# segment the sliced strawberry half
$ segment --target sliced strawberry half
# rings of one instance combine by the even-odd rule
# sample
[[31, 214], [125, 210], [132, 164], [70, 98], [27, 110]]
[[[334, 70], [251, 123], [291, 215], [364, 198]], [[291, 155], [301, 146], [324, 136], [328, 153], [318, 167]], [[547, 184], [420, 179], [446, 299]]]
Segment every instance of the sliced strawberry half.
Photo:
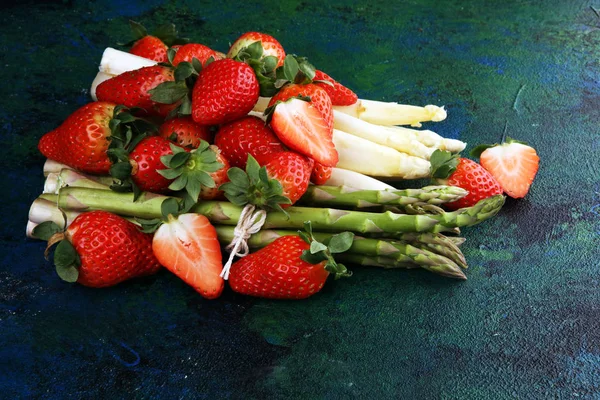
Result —
[[291, 98], [291, 99], [275, 104], [270, 119], [270, 125], [277, 136], [285, 145], [294, 150], [311, 158], [325, 166], [335, 166], [338, 161], [338, 155], [331, 137], [330, 130], [327, 123], [320, 112], [310, 103], [304, 100], [297, 98]]
[[221, 251], [215, 228], [210, 223], [206, 217], [198, 214], [186, 213], [175, 217], [169, 214], [168, 221], [161, 225], [155, 232], [152, 244], [153, 253], [161, 264], [184, 281], [207, 299], [213, 299], [219, 297], [224, 287], [224, 281], [220, 274], [223, 268]]
[[539, 157], [534, 148], [523, 143], [509, 138], [507, 141], [499, 145], [495, 145], [484, 150], [480, 155], [480, 163], [499, 183], [507, 195], [514, 198], [522, 198], [527, 194], [539, 168]]

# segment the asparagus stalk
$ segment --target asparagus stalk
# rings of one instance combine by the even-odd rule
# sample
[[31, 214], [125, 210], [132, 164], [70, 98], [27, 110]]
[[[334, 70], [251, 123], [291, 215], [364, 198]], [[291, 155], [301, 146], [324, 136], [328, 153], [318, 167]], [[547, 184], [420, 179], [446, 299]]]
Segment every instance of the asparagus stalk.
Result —
[[[395, 260], [379, 256], [368, 256], [359, 254], [344, 253], [337, 255], [338, 260], [343, 262], [356, 264], [364, 266], [370, 266], [379, 267], [387, 269], [398, 268], [415, 268], [415, 264], [399, 262]], [[452, 268], [452, 264], [437, 264], [428, 267], [427, 269], [431, 272], [444, 276], [463, 280], [467, 279], [465, 273], [459, 269], [453, 271], [449, 273], [449, 268]]]
[[39, 224], [50, 220], [60, 226], [67, 226], [82, 212], [71, 210], [67, 210], [61, 211], [54, 202], [40, 198], [38, 198], [32, 202], [29, 212], [29, 221], [35, 224]]
[[389, 147], [403, 153], [428, 160], [435, 149], [427, 146], [420, 142], [417, 135], [407, 135], [397, 134], [383, 126], [370, 123], [343, 113], [339, 111], [334, 110], [334, 128], [339, 130], [381, 145]]
[[96, 177], [96, 181], [85, 175], [77, 172], [73, 170], [64, 168], [58, 173], [49, 173], [45, 181], [43, 192], [46, 193], [58, 193], [59, 190], [65, 187], [84, 187], [108, 190], [112, 180], [110, 177]]
[[427, 105], [423, 107], [410, 105], [406, 105], [390, 102], [384, 102], [360, 99], [355, 104], [348, 106], [335, 106], [334, 109], [365, 121], [379, 125], [408, 125], [420, 127], [422, 122], [430, 121], [437, 122], [444, 120], [447, 114], [443, 106]]
[[466, 143], [456, 139], [445, 138], [438, 134], [430, 130], [418, 130], [397, 126], [386, 126], [382, 129], [388, 134], [396, 136], [404, 136], [412, 138], [431, 148], [449, 151], [453, 153], [457, 153], [461, 151], [466, 147]]
[[421, 205], [421, 207], [426, 204], [433, 205], [438, 205], [460, 199], [466, 195], [467, 191], [459, 187], [438, 185], [439, 186], [427, 186], [420, 189], [368, 190], [359, 190], [345, 186], [336, 187], [332, 186], [309, 186], [306, 192], [298, 202], [305, 205], [334, 206], [349, 206], [359, 208], [371, 207], [379, 205], [393, 205], [399, 207], [403, 207], [415, 204]]
[[[393, 267], [419, 267], [444, 276], [461, 279], [466, 279], [460, 265], [456, 263], [454, 259], [464, 260], [464, 257], [458, 248], [455, 250], [459, 253], [453, 256], [448, 248], [443, 248], [445, 254], [450, 255], [451, 258], [437, 252], [437, 249], [427, 249], [428, 243], [421, 243], [421, 248], [403, 241], [366, 238], [359, 236], [355, 236], [352, 245], [346, 253], [356, 257], [360, 256], [378, 259], [382, 262], [386, 262]], [[251, 236], [248, 242], [249, 247], [259, 248], [263, 247], [281, 236], [292, 235], [297, 235], [299, 231], [287, 230], [263, 230]], [[234, 228], [227, 226], [215, 226], [220, 242], [229, 243], [234, 237]], [[317, 232], [313, 231], [315, 238], [321, 242], [325, 242], [331, 238], [332, 233]], [[372, 265], [359, 262], [362, 265]]]
[[349, 134], [334, 128], [333, 141], [339, 156], [337, 167], [361, 173], [369, 176], [392, 177], [404, 179], [412, 179], [425, 178], [430, 175], [430, 164], [427, 160], [400, 152], [390, 147], [375, 143], [363, 138]]
[[[286, 209], [287, 212], [270, 212], [267, 216], [264, 228], [288, 228], [301, 229], [305, 221], [311, 221], [315, 231], [350, 231], [364, 233], [439, 232], [452, 231], [456, 228], [473, 225], [491, 217], [499, 211], [505, 200], [501, 194], [483, 200], [471, 207], [464, 208], [451, 212], [433, 215], [407, 215], [388, 212], [379, 213], [322, 208], [302, 207], [293, 206]], [[100, 209], [128, 216], [153, 219], [161, 217], [161, 202], [169, 197], [150, 193], [142, 193], [135, 202], [131, 193], [119, 193], [98, 189], [68, 187], [61, 190], [59, 194], [43, 194], [39, 197], [54, 202], [62, 209], [80, 211]], [[206, 201], [198, 203], [190, 210], [204, 215], [215, 224], [236, 225], [243, 209], [228, 202]]]
[[335, 167], [332, 170], [331, 176], [325, 184], [329, 186], [346, 186], [364, 190], [378, 190], [395, 189], [393, 186], [363, 174], [353, 171]]

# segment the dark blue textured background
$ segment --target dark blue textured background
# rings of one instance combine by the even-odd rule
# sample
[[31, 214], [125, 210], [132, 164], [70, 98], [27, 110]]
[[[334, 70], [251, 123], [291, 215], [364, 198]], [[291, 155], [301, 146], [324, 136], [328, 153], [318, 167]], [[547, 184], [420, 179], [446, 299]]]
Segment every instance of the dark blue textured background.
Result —
[[[0, 124], [2, 202], [0, 293], [0, 398], [414, 398], [473, 399], [600, 397], [599, 262], [600, 227], [599, 114], [600, 4], [586, 1], [451, 1], [369, 2], [261, 2], [131, 1], [24, 1], [3, 7], [0, 16]], [[448, 120], [426, 126], [442, 134], [474, 144], [499, 141], [503, 132], [536, 146], [542, 159], [540, 173], [527, 198], [508, 202], [498, 217], [463, 232], [468, 239], [463, 248], [470, 266], [467, 282], [449, 281], [421, 271], [379, 271], [355, 267], [352, 279], [329, 282], [321, 294], [302, 302], [263, 301], [227, 293], [217, 301], [207, 301], [167, 273], [101, 291], [62, 283], [43, 257], [44, 244], [23, 237], [29, 205], [42, 190], [42, 158], [36, 151], [37, 140], [90, 98], [88, 91], [104, 48], [129, 39], [127, 21], [130, 17], [152, 27], [171, 20], [188, 37], [222, 51], [244, 31], [257, 30], [273, 34], [289, 52], [308, 56], [312, 62], [368, 99], [448, 106]]]

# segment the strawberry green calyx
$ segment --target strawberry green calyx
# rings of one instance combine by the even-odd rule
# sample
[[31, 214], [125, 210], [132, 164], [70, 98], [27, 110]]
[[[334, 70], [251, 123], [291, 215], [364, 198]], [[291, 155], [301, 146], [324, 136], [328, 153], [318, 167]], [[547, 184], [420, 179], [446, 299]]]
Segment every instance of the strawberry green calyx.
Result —
[[198, 200], [202, 186], [214, 189], [215, 185], [214, 179], [208, 174], [217, 171], [225, 165], [217, 161], [217, 156], [214, 148], [207, 142], [202, 140], [198, 148], [188, 152], [184, 149], [175, 145], [171, 145], [171, 149], [173, 154], [162, 156], [161, 161], [167, 168], [163, 170], [158, 170], [158, 173], [167, 179], [174, 180], [169, 186], [169, 189], [176, 191], [185, 190], [194, 203]]
[[[170, 48], [167, 52], [169, 63], [160, 64], [174, 69], [174, 81], [167, 81], [160, 84], [147, 92], [151, 95], [151, 100], [157, 103], [166, 104], [173, 104], [181, 102], [179, 106], [172, 110], [166, 118], [177, 116], [191, 115], [191, 94], [195, 83], [202, 68], [202, 64], [197, 58], [193, 58], [191, 62], [181, 62], [175, 68], [172, 64], [177, 50], [171, 49]], [[211, 61], [210, 59], [206, 63], [207, 66]]]
[[108, 123], [111, 130], [110, 143], [107, 151], [107, 155], [112, 164], [110, 168], [110, 174], [115, 180], [110, 187], [113, 190], [120, 192], [134, 192], [138, 197], [140, 192], [136, 185], [131, 181], [132, 167], [128, 157], [129, 152], [136, 147], [139, 142], [158, 129], [154, 124], [142, 118], [136, 117], [132, 114], [137, 109], [129, 109], [120, 105], [115, 107], [113, 119]]
[[[151, 35], [161, 40], [165, 45], [170, 46], [178, 44], [184, 44], [189, 42], [189, 38], [182, 38], [178, 37], [179, 34], [174, 24], [165, 24], [161, 25], [154, 30]], [[141, 24], [130, 19], [129, 23], [133, 38], [130, 42], [118, 44], [122, 46], [130, 46], [139, 40], [146, 36], [149, 36], [147, 29]]]
[[325, 268], [328, 272], [334, 275], [335, 279], [342, 277], [350, 277], [352, 274], [344, 265], [335, 261], [333, 254], [343, 253], [349, 250], [353, 243], [355, 235], [351, 232], [344, 232], [333, 235], [324, 243], [317, 240], [313, 234], [310, 220], [304, 223], [304, 231], [299, 231], [299, 235], [304, 241], [310, 245], [309, 250], [305, 250], [300, 259], [312, 264], [317, 264], [326, 260]]
[[275, 84], [277, 77], [277, 67], [278, 61], [277, 57], [270, 55], [264, 56], [264, 50], [261, 41], [257, 41], [241, 49], [232, 59], [246, 63], [252, 67], [258, 80], [260, 89], [260, 96], [267, 97], [273, 96], [278, 90]]
[[306, 57], [300, 57], [289, 53], [285, 58], [283, 66], [277, 69], [276, 74], [277, 79], [274, 85], [279, 89], [287, 83], [304, 84], [311, 83], [315, 76], [316, 70], [314, 66], [310, 63]]
[[431, 170], [431, 177], [435, 179], [446, 179], [454, 172], [455, 172], [459, 162], [459, 154], [454, 154], [448, 151], [436, 149], [432, 154], [430, 158]]
[[505, 143], [508, 144], [513, 143], [517, 143], [525, 145], [529, 145], [526, 142], [517, 140], [510, 137], [507, 137], [502, 143], [486, 144], [481, 144], [473, 148], [469, 154], [473, 157], [475, 158], [479, 158], [481, 154], [484, 151], [489, 148], [495, 147]]
[[66, 232], [66, 228], [62, 228], [54, 222], [46, 221], [35, 227], [33, 231], [33, 236], [48, 242], [45, 252], [45, 256], [47, 259], [52, 246], [57, 245], [54, 251], [53, 261], [55, 265], [56, 271], [60, 278], [67, 282], [72, 283], [77, 281], [79, 274], [78, 268], [81, 264], [81, 260], [74, 247], [68, 239]]
[[223, 190], [227, 199], [232, 203], [241, 207], [247, 204], [251, 204], [258, 208], [267, 210], [271, 209], [280, 211], [285, 213], [281, 206], [283, 204], [291, 204], [290, 199], [282, 195], [283, 188], [280, 182], [276, 179], [269, 178], [266, 168], [260, 166], [254, 157], [248, 154], [248, 160], [246, 166], [246, 171], [236, 167], [230, 168], [227, 174], [230, 181], [220, 186], [220, 190]]

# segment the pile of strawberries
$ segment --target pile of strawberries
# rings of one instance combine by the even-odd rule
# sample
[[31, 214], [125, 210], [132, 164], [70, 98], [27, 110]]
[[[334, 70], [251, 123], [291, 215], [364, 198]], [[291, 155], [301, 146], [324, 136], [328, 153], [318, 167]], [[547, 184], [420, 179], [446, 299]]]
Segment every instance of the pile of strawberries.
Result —
[[[78, 109], [57, 128], [41, 137], [38, 148], [44, 156], [84, 173], [113, 176], [112, 190], [132, 193], [135, 200], [142, 192], [177, 193], [184, 201], [164, 205], [162, 221], [146, 221], [143, 230], [130, 221], [105, 211], [85, 212], [66, 228], [44, 226], [37, 235], [49, 241], [49, 247], [57, 243], [54, 259], [59, 275], [66, 280], [93, 287], [107, 287], [135, 277], [156, 273], [163, 265], [207, 298], [217, 298], [224, 289], [222, 253], [215, 229], [204, 216], [186, 212], [199, 200], [227, 199], [237, 205], [252, 204], [259, 208], [283, 210], [296, 202], [305, 192], [309, 184], [324, 184], [339, 160], [333, 141], [333, 107], [356, 104], [356, 94], [310, 64], [305, 58], [286, 54], [280, 43], [272, 36], [256, 32], [245, 33], [235, 41], [226, 55], [197, 43], [177, 44], [172, 34], [164, 41], [133, 24], [139, 34], [129, 52], [157, 61], [157, 65], [145, 67], [116, 76], [101, 83], [96, 90], [97, 100]], [[235, 292], [271, 298], [305, 298], [319, 291], [330, 273], [346, 273], [331, 258], [326, 245], [316, 245], [310, 234], [281, 237], [266, 247], [235, 262], [230, 269], [229, 284]], [[446, 179], [448, 184], [467, 187], [472, 193], [455, 208], [471, 205], [482, 198], [501, 193], [516, 180], [512, 176], [504, 188], [498, 183], [505, 167], [496, 162], [507, 158], [491, 148], [481, 162], [488, 170], [473, 172], [469, 160], [438, 154], [431, 159], [438, 171], [432, 176]], [[264, 115], [251, 115], [260, 97], [271, 98]], [[311, 245], [321, 249], [323, 254], [311, 260], [305, 256]], [[525, 193], [534, 177], [527, 171], [528, 176], [519, 180], [527, 182]], [[489, 173], [500, 176], [498, 181]]]
[[[236, 204], [251, 203], [266, 209], [281, 209], [295, 203], [304, 193], [310, 183], [323, 184], [339, 159], [333, 143], [333, 105], [350, 105], [358, 99], [354, 93], [308, 63], [306, 59], [286, 54], [275, 38], [262, 33], [248, 32], [235, 41], [227, 56], [196, 42], [168, 47], [162, 40], [144, 32], [132, 45], [131, 53], [155, 60], [159, 64], [124, 73], [101, 83], [96, 90], [97, 100], [78, 109], [57, 128], [41, 137], [38, 148], [44, 156], [82, 172], [113, 177], [112, 190], [131, 192], [137, 197], [141, 192], [184, 193], [187, 206], [201, 200], [228, 198]], [[105, 211], [85, 212], [64, 231], [55, 228], [47, 235], [51, 245], [60, 242], [54, 257], [60, 275], [68, 280], [95, 287], [110, 286], [131, 278], [156, 272], [159, 265], [165, 266], [207, 298], [217, 298], [223, 290], [221, 249], [214, 228], [204, 216], [186, 213], [186, 206], [176, 205], [155, 228], [155, 233], [142, 232], [131, 222]], [[329, 274], [326, 261], [311, 264], [299, 258], [311, 242], [295, 236], [280, 239], [263, 249], [234, 263], [230, 272], [229, 285], [237, 292], [275, 298], [304, 298], [320, 290]], [[264, 117], [248, 115], [261, 96], [272, 97]], [[266, 185], [258, 174], [262, 169], [269, 175]], [[246, 185], [238, 183], [240, 174], [246, 176]], [[246, 168], [248, 160], [252, 160], [252, 168]], [[70, 245], [67, 256], [62, 252]]]

